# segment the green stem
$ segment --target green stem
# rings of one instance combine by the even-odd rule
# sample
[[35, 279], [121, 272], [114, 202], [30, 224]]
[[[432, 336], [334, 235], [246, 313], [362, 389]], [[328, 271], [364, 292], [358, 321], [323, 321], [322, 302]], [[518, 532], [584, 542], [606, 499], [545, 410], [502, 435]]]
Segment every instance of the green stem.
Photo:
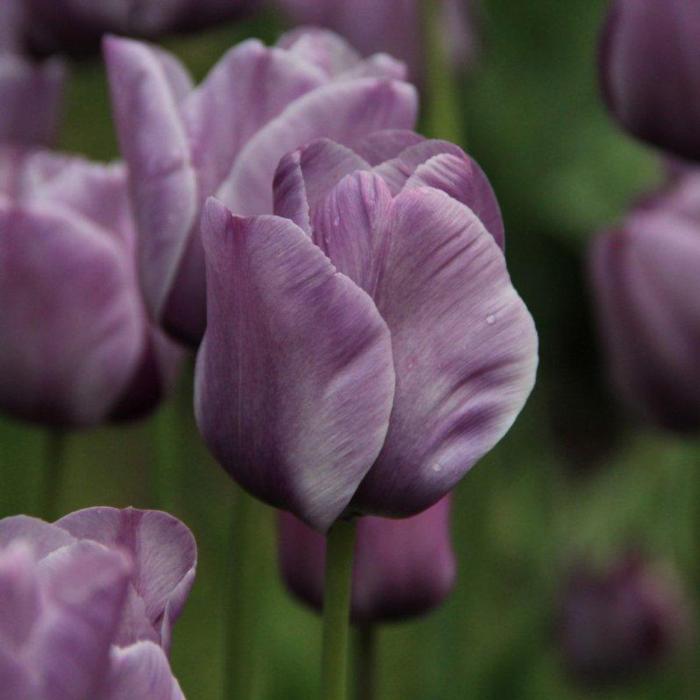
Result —
[[53, 521], [59, 517], [58, 507], [64, 471], [66, 446], [66, 435], [62, 430], [49, 430], [46, 436], [44, 455], [44, 473], [43, 494], [41, 506], [41, 514], [48, 521]]
[[153, 427], [156, 452], [152, 482], [152, 501], [162, 510], [172, 513], [177, 512], [178, 481], [181, 440], [177, 401], [180, 397], [175, 397], [163, 405], [154, 419]]
[[457, 95], [457, 83], [455, 71], [450, 61], [444, 32], [441, 26], [441, 10], [442, 0], [421, 0], [422, 11], [425, 64], [425, 93], [427, 98], [425, 112], [425, 131], [429, 137], [445, 139], [459, 144], [463, 136], [461, 111]]
[[328, 533], [327, 542], [324, 596], [322, 670], [322, 700], [345, 700], [347, 696], [348, 643], [349, 633], [352, 573], [356, 532], [355, 523], [339, 520]]
[[265, 571], [265, 561], [260, 552], [261, 541], [265, 539], [265, 529], [270, 526], [269, 509], [242, 490], [238, 488], [232, 522], [231, 555], [228, 590], [230, 597], [226, 617], [226, 672], [224, 692], [224, 700], [249, 700], [254, 696], [257, 674], [260, 618], [262, 607], [263, 582]]
[[364, 624], [357, 630], [356, 651], [356, 700], [373, 700], [376, 696], [376, 676], [377, 666], [376, 662], [377, 648], [377, 637], [375, 625], [370, 624]]

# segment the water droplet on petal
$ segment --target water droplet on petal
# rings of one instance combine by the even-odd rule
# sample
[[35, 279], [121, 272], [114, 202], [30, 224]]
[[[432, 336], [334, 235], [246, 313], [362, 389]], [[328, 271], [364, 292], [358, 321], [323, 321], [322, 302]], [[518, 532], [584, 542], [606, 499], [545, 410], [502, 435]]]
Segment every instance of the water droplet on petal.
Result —
[[486, 317], [486, 322], [488, 325], [492, 325], [495, 323], [496, 319], [496, 315], [495, 314], [491, 314]]

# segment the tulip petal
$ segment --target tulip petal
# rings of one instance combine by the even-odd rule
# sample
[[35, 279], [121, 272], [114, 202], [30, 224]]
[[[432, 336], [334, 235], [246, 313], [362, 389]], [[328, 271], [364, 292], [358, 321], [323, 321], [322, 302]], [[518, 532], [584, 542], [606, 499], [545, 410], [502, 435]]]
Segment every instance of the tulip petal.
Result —
[[537, 337], [531, 317], [510, 283], [503, 254], [471, 210], [439, 190], [427, 188], [404, 191], [394, 201], [388, 233], [391, 242], [374, 299], [390, 329], [397, 382], [391, 422], [382, 452], [350, 505], [369, 513], [397, 516], [419, 513], [449, 492], [470, 467], [502, 437], [516, 418], [533, 386], [537, 362]]
[[216, 200], [209, 200], [203, 228], [207, 259], [209, 325], [198, 357], [196, 383], [196, 414], [201, 433], [217, 458], [244, 487], [266, 502], [292, 511], [316, 529], [324, 532], [342, 513], [382, 447], [388, 424], [394, 385], [390, 335], [369, 296], [336, 270], [302, 230], [284, 218], [264, 216], [247, 219], [235, 217]]
[[296, 101], [252, 138], [241, 152], [232, 171], [219, 190], [219, 198], [239, 215], [262, 214], [273, 210], [272, 190], [271, 185], [276, 167], [283, 155], [317, 138], [326, 137], [350, 147], [369, 132], [391, 127], [410, 128], [415, 123], [417, 104], [415, 88], [405, 83], [365, 78], [347, 82], [336, 82], [320, 87]]
[[410, 147], [424, 142], [426, 139], [415, 131], [403, 129], [386, 129], [370, 134], [353, 145], [353, 150], [373, 166], [375, 166], [397, 157], [404, 151]]
[[30, 544], [34, 555], [37, 559], [42, 559], [55, 550], [75, 543], [75, 538], [65, 531], [55, 525], [36, 518], [24, 515], [18, 515], [0, 519], [0, 549], [9, 546], [16, 541], [23, 541]]
[[33, 625], [38, 617], [40, 604], [38, 590], [34, 576], [35, 560], [31, 546], [27, 542], [17, 541], [0, 553], [0, 647], [5, 648], [18, 649], [27, 642]]
[[354, 68], [362, 62], [362, 57], [350, 44], [337, 34], [328, 30], [314, 27], [301, 27], [292, 30], [282, 35], [276, 44], [279, 48], [286, 49], [289, 55], [296, 57], [321, 69], [327, 78], [334, 78], [348, 70]]
[[161, 648], [150, 642], [140, 642], [125, 648], [114, 647], [111, 652], [110, 671], [103, 700], [186, 700], [177, 681], [173, 676], [166, 656]]
[[37, 692], [29, 672], [14, 656], [9, 654], [7, 650], [0, 647], [0, 700], [36, 700], [37, 696]]

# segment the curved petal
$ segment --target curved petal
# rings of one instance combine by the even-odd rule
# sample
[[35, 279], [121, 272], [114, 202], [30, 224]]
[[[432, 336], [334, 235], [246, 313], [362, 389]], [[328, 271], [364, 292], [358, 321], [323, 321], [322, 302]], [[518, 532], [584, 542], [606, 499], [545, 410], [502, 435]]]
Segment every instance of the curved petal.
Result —
[[0, 647], [0, 678], [2, 682], [0, 684], [0, 700], [36, 700], [37, 696], [37, 691], [30, 672], [15, 656], [11, 654], [4, 648]]
[[0, 548], [0, 649], [18, 651], [29, 639], [40, 610], [39, 592], [34, 574], [35, 560], [31, 545], [24, 541], [16, 541], [4, 550]]
[[111, 652], [109, 676], [101, 700], [186, 700], [177, 681], [173, 676], [166, 656], [161, 648], [151, 642], [140, 642], [125, 648], [114, 647]]
[[108, 71], [115, 121], [122, 153], [129, 168], [131, 197], [139, 234], [139, 269], [143, 291], [149, 311], [155, 320], [160, 321], [198, 217], [199, 202], [197, 181], [191, 159], [190, 148], [179, 111], [177, 90], [183, 86], [173, 80], [172, 60], [166, 61], [162, 52], [141, 42], [111, 37], [104, 41], [104, 53]]
[[279, 217], [236, 218], [214, 199], [209, 201], [203, 229], [207, 258], [209, 324], [197, 361], [196, 410], [199, 429], [216, 457], [244, 487], [268, 503], [291, 511], [322, 532], [342, 514], [357, 486], [371, 466], [384, 440], [392, 402], [394, 381], [389, 333], [370, 298], [345, 276], [338, 274], [325, 256], [295, 224]]
[[218, 197], [238, 215], [251, 215], [268, 213], [273, 210], [272, 185], [275, 170], [281, 158], [287, 153], [317, 138], [326, 137], [350, 147], [370, 132], [391, 127], [412, 128], [416, 117], [417, 101], [415, 89], [410, 85], [396, 81], [369, 79], [359, 79], [328, 84], [309, 93], [294, 103], [253, 137], [241, 152], [231, 173], [220, 188]]
[[428, 188], [405, 191], [394, 200], [388, 234], [391, 242], [375, 296], [376, 303], [391, 332], [397, 382], [391, 422], [382, 452], [350, 505], [369, 513], [404, 516], [420, 512], [444, 496], [480, 457], [495, 445], [512, 424], [533, 387], [537, 362], [537, 337], [531, 317], [510, 283], [503, 254], [471, 210], [438, 190]]
[[374, 167], [397, 157], [408, 148], [424, 142], [425, 138], [414, 131], [405, 129], [385, 129], [370, 134], [353, 145], [353, 150]]
[[76, 539], [62, 529], [53, 524], [48, 523], [40, 519], [24, 515], [18, 515], [0, 519], [0, 548], [6, 547], [17, 541], [23, 541], [29, 543], [36, 558], [42, 559], [55, 550], [75, 543]]
[[334, 78], [348, 70], [354, 68], [362, 62], [362, 57], [347, 41], [332, 31], [312, 26], [296, 28], [282, 35], [276, 43], [278, 47], [287, 50], [288, 54], [296, 57], [319, 68], [329, 78]]
[[30, 209], [0, 206], [0, 298], [13, 300], [0, 308], [0, 404], [15, 415], [31, 420], [74, 426], [94, 425], [105, 419], [131, 378], [144, 343], [143, 315], [129, 260], [116, 242], [85, 220], [34, 206]]
[[[163, 618], [167, 607], [169, 614], [168, 624], [174, 623], [181, 611], [194, 581], [197, 558], [196, 544], [190, 530], [180, 521], [166, 513], [157, 511], [145, 511], [129, 508], [122, 510], [106, 507], [95, 507], [73, 513], [55, 523], [76, 538], [93, 540], [112, 548], [117, 547], [130, 553], [133, 561], [132, 581], [134, 588], [145, 604], [145, 613], [152, 626], [162, 635], [169, 637], [170, 632]], [[119, 643], [124, 644], [139, 640], [127, 638], [126, 633], [119, 638]]]

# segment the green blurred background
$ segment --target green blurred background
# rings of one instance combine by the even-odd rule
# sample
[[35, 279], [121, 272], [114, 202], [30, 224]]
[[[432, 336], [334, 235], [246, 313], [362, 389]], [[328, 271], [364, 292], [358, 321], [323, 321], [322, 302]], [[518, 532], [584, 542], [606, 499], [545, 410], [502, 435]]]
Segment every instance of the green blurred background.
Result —
[[[385, 628], [380, 634], [380, 698], [388, 700], [584, 698], [563, 673], [553, 633], [555, 603], [566, 565], [584, 555], [602, 563], [631, 543], [679, 570], [688, 592], [698, 591], [700, 564], [696, 533], [700, 530], [699, 445], [656, 433], [627, 416], [608, 391], [598, 353], [585, 280], [585, 246], [594, 232], [617, 220], [629, 202], [661, 177], [655, 156], [617, 130], [602, 108], [596, 81], [596, 42], [606, 2], [597, 0], [483, 0], [480, 62], [458, 83], [463, 115], [463, 144], [489, 174], [501, 203], [507, 226], [509, 266], [516, 285], [535, 317], [542, 343], [538, 386], [512, 432], [464, 480], [455, 493], [454, 540], [461, 568], [458, 589], [441, 609], [424, 620]], [[66, 478], [59, 497], [61, 513], [97, 504], [167, 507], [193, 529], [200, 548], [199, 578], [175, 633], [172, 664], [189, 700], [221, 699], [226, 568], [234, 486], [201, 446], [191, 417], [191, 365], [174, 396], [157, 417], [138, 425], [70, 435]], [[320, 620], [288, 598], [276, 576], [272, 530], [260, 533], [260, 554], [266, 565], [259, 585], [266, 603], [259, 622], [263, 653], [258, 664], [258, 697], [278, 700], [308, 699], [317, 691]], [[74, 64], [61, 147], [106, 160], [117, 155], [103, 68], [98, 62]], [[0, 425], [0, 516], [22, 512], [39, 514], [46, 436], [38, 430], [4, 420]], [[284, 27], [271, 13], [261, 18], [166, 42], [200, 78], [228, 46], [250, 35], [272, 42]], [[627, 687], [595, 697], [671, 700], [700, 697], [697, 649]], [[170, 461], [167, 489], [154, 475], [154, 464], [164, 456]]]

